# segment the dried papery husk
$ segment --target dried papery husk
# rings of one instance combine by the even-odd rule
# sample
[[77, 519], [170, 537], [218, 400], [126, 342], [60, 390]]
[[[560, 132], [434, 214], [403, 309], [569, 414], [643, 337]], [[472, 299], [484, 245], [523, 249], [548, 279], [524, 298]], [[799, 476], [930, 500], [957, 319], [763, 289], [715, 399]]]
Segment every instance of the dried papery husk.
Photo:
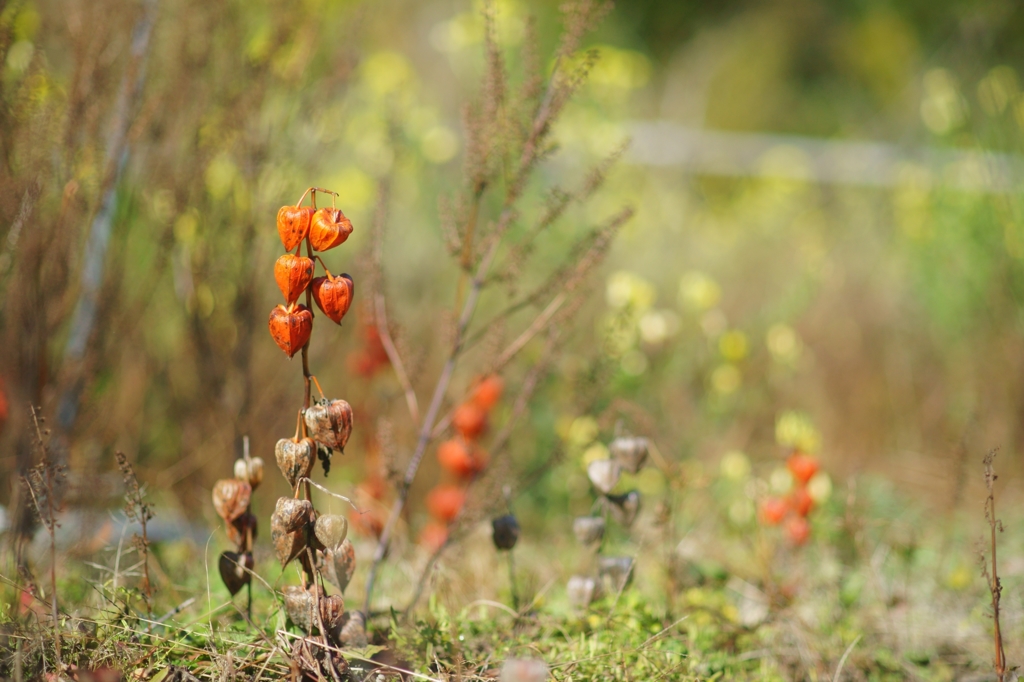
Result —
[[291, 621], [298, 627], [306, 632], [311, 632], [315, 624], [315, 609], [319, 601], [323, 596], [323, 590], [315, 584], [306, 589], [299, 586], [286, 586], [281, 589], [286, 613]]
[[246, 512], [250, 502], [252, 489], [247, 481], [232, 478], [218, 480], [214, 485], [212, 492], [213, 503], [217, 512], [226, 522], [230, 523]]
[[286, 532], [290, 533], [306, 526], [312, 518], [313, 512], [312, 504], [309, 500], [286, 497], [280, 497], [277, 501], [272, 517], [272, 524], [276, 524]]
[[226, 551], [219, 556], [218, 567], [222, 580], [232, 596], [233, 596], [245, 586], [251, 582], [251, 571], [254, 566], [254, 560], [252, 554], [248, 552], [243, 553]]
[[342, 624], [339, 639], [342, 646], [354, 648], [361, 648], [367, 646], [369, 642], [367, 636], [365, 618], [361, 611], [346, 611], [342, 618]]
[[304, 412], [304, 418], [310, 437], [330, 448], [343, 451], [351, 433], [353, 421], [353, 413], [350, 405], [347, 401], [340, 399], [329, 400], [325, 399], [308, 408]]
[[302, 304], [292, 303], [287, 306], [279, 305], [272, 309], [268, 322], [269, 331], [276, 344], [291, 358], [309, 341], [313, 322], [312, 312]]
[[282, 568], [302, 552], [307, 547], [308, 524], [294, 531], [286, 530], [284, 520], [276, 513], [271, 516], [271, 538], [276, 556], [281, 564]]
[[341, 210], [334, 208], [321, 208], [313, 214], [309, 230], [310, 243], [316, 251], [325, 251], [344, 243], [352, 232], [353, 227], [349, 219], [345, 217]]
[[642, 437], [617, 437], [609, 445], [609, 450], [611, 454], [624, 470], [635, 475], [641, 469], [648, 456], [649, 444], [647, 439]]
[[253, 490], [257, 488], [263, 480], [264, 470], [264, 463], [261, 457], [253, 457], [248, 460], [242, 459], [236, 459], [234, 466], [234, 470], [235, 478], [247, 481]]
[[250, 538], [247, 538], [247, 532], [251, 532], [251, 540], [255, 540], [257, 536], [258, 526], [258, 519], [251, 511], [243, 514], [233, 521], [227, 524], [226, 529], [229, 540], [237, 546], [241, 548], [245, 548]]
[[296, 248], [301, 242], [308, 235], [314, 211], [313, 207], [287, 206], [282, 206], [277, 215], [277, 228], [282, 242], [286, 250], [290, 251]]
[[573, 531], [578, 541], [585, 546], [591, 546], [601, 542], [605, 533], [606, 525], [604, 518], [592, 516], [582, 516], [575, 519], [573, 525]]
[[336, 594], [325, 597], [320, 600], [320, 613], [325, 633], [331, 641], [338, 642], [340, 638], [343, 617], [345, 612], [344, 607], [344, 601], [342, 595]]
[[344, 516], [331, 514], [323, 515], [316, 519], [314, 530], [316, 537], [325, 549], [335, 549], [346, 539], [348, 530], [348, 520]]
[[314, 278], [311, 284], [313, 298], [317, 305], [326, 316], [337, 324], [341, 324], [342, 320], [347, 313], [354, 298], [354, 283], [350, 275], [344, 273], [336, 277], [329, 274], [325, 276]]
[[500, 550], [511, 550], [516, 544], [520, 534], [520, 527], [514, 515], [508, 514], [492, 520], [492, 539], [496, 548]]
[[275, 449], [275, 458], [282, 473], [293, 489], [300, 478], [309, 477], [316, 460], [316, 445], [309, 437], [298, 441], [290, 439], [280, 439], [277, 443]]
[[620, 495], [608, 495], [606, 499], [613, 517], [619, 523], [627, 528], [632, 525], [638, 513], [640, 505], [640, 493], [634, 489]]
[[279, 257], [275, 263], [274, 272], [275, 280], [287, 303], [294, 303], [309, 286], [313, 278], [314, 272], [314, 261], [309, 258], [288, 253]]
[[621, 476], [621, 467], [617, 461], [609, 459], [594, 460], [588, 465], [587, 470], [588, 478], [597, 490], [606, 495], [610, 493], [616, 486]]
[[567, 587], [567, 593], [570, 603], [577, 608], [586, 608], [591, 602], [599, 596], [600, 591], [598, 582], [593, 577], [574, 575], [568, 580]]
[[621, 592], [629, 583], [632, 577], [634, 562], [631, 557], [605, 556], [598, 558], [598, 573], [609, 592]]
[[356, 558], [354, 546], [349, 539], [345, 539], [340, 545], [332, 549], [328, 548], [322, 552], [321, 567], [323, 577], [344, 592], [354, 575], [356, 567]]

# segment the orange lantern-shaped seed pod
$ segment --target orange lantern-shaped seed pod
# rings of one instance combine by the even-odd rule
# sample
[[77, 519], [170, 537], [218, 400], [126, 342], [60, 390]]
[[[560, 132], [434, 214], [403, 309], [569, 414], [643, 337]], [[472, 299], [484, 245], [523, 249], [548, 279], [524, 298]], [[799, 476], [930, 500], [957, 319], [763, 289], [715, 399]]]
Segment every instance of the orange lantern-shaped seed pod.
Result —
[[291, 206], [282, 206], [277, 215], [277, 228], [282, 242], [286, 250], [290, 251], [298, 246], [309, 234], [311, 222], [314, 212], [311, 207]]
[[271, 312], [268, 324], [271, 335], [279, 347], [290, 357], [300, 350], [309, 340], [312, 328], [312, 313], [304, 305], [292, 303], [287, 307], [280, 305], [276, 306]]
[[473, 403], [464, 403], [457, 408], [453, 415], [452, 422], [455, 428], [464, 438], [472, 440], [481, 435], [486, 428], [486, 412]]
[[437, 453], [438, 460], [443, 468], [455, 476], [465, 478], [473, 476], [476, 472], [476, 463], [468, 448], [460, 439], [450, 439], [440, 444]]
[[432, 516], [439, 521], [449, 523], [457, 517], [465, 502], [465, 493], [459, 486], [448, 484], [443, 484], [436, 487], [427, 494], [427, 507]]
[[278, 258], [275, 264], [274, 273], [275, 279], [287, 303], [294, 303], [310, 284], [313, 278], [314, 270], [314, 263], [312, 259], [288, 253]]
[[770, 497], [763, 501], [760, 508], [760, 520], [766, 525], [778, 525], [784, 518], [788, 511], [788, 506], [784, 500], [776, 497]]
[[477, 384], [473, 392], [472, 399], [475, 404], [483, 410], [488, 411], [494, 407], [500, 399], [503, 391], [503, 382], [501, 378], [493, 374], [485, 377]]
[[806, 485], [810, 480], [819, 470], [819, 464], [816, 458], [797, 451], [790, 456], [787, 462], [787, 466], [794, 477], [801, 485]]
[[339, 325], [350, 307], [354, 296], [354, 284], [352, 279], [348, 274], [344, 273], [336, 277], [330, 275], [314, 278], [312, 282], [312, 292], [313, 298], [319, 308], [333, 321]]
[[326, 251], [343, 243], [353, 231], [352, 224], [339, 209], [321, 208], [313, 214], [309, 230], [310, 243], [316, 251]]

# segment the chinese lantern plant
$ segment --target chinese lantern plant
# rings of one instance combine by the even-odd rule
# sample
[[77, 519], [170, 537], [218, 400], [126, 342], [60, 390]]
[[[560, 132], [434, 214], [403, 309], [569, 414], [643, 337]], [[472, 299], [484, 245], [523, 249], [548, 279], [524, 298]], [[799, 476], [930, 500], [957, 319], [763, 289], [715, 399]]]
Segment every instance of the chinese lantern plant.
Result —
[[793, 480], [793, 487], [786, 496], [770, 496], [762, 499], [759, 510], [759, 520], [766, 527], [782, 526], [788, 542], [796, 548], [807, 543], [811, 536], [810, 516], [817, 505], [815, 497], [810, 488], [812, 481], [820, 471], [820, 464], [817, 458], [794, 447], [787, 460], [787, 468]]

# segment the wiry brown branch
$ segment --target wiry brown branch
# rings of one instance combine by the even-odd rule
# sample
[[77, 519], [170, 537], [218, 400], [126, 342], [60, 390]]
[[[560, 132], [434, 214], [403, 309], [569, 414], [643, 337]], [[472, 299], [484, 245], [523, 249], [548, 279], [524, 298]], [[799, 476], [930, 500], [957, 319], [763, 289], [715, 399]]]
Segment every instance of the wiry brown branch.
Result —
[[990, 531], [991, 573], [982, 555], [982, 571], [987, 581], [991, 596], [993, 615], [994, 664], [997, 682], [1003, 682], [1007, 671], [1007, 667], [1000, 624], [1000, 606], [1002, 586], [997, 567], [997, 531], [1002, 533], [1003, 527], [1001, 522], [996, 516], [994, 486], [997, 476], [994, 471], [993, 464], [998, 449], [992, 449], [983, 460], [984, 468], [985, 484], [987, 492], [985, 503], [985, 515]]

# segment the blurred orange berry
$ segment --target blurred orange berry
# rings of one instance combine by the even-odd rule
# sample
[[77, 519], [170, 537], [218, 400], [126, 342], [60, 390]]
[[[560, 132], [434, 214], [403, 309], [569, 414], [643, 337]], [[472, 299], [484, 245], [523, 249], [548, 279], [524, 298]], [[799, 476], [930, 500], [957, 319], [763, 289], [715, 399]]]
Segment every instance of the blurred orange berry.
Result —
[[438, 521], [451, 522], [458, 514], [465, 502], [465, 492], [458, 486], [450, 484], [441, 484], [432, 489], [427, 497], [427, 509]]
[[814, 501], [809, 492], [804, 487], [799, 487], [794, 490], [790, 496], [789, 501], [791, 509], [798, 515], [802, 517], [807, 517], [814, 506]]
[[790, 518], [787, 522], [785, 530], [788, 537], [791, 543], [798, 546], [805, 544], [810, 537], [811, 529], [810, 525], [806, 518], [795, 516]]
[[469, 477], [476, 473], [476, 463], [465, 444], [460, 439], [451, 439], [442, 443], [438, 448], [437, 454], [439, 462], [446, 471], [458, 477]]
[[503, 391], [503, 382], [501, 378], [496, 375], [487, 375], [476, 386], [473, 393], [472, 400], [475, 404], [483, 410], [488, 411], [494, 407], [500, 399]]
[[486, 413], [479, 407], [472, 403], [464, 403], [457, 408], [453, 416], [452, 422], [456, 430], [464, 437], [471, 440], [481, 435], [486, 428]]
[[383, 532], [384, 522], [379, 513], [375, 510], [364, 511], [351, 514], [350, 524], [353, 529], [361, 535], [379, 538]]
[[766, 525], [778, 525], [786, 515], [788, 511], [788, 506], [783, 499], [775, 497], [769, 497], [762, 502], [760, 512], [761, 521]]
[[817, 459], [796, 450], [789, 458], [787, 462], [787, 466], [794, 477], [800, 484], [806, 485], [810, 480], [819, 470], [819, 464]]
[[419, 537], [419, 544], [424, 547], [432, 551], [436, 551], [446, 542], [448, 535], [448, 531], [445, 525], [432, 520], [420, 530]]

